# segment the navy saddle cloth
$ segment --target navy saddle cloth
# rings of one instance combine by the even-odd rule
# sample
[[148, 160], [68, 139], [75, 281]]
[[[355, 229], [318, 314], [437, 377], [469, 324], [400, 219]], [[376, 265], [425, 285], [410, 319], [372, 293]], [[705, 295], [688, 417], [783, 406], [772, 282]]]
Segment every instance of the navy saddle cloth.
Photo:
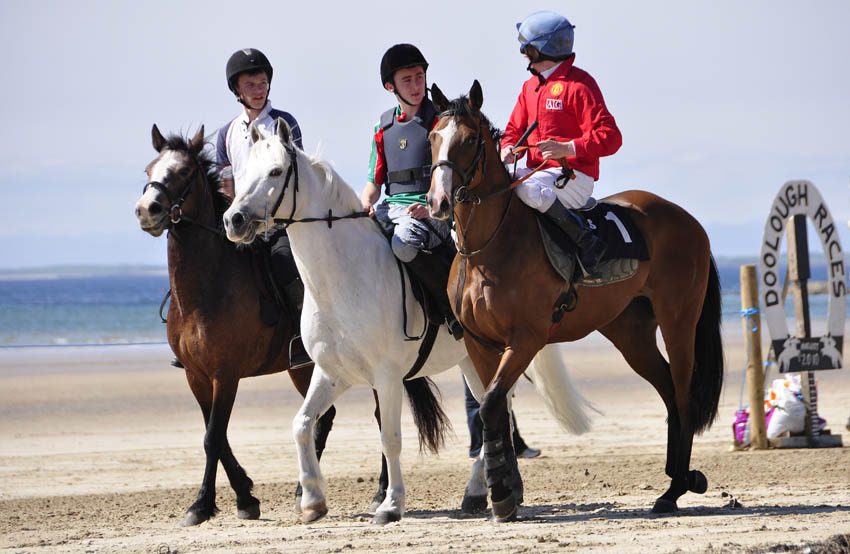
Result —
[[595, 234], [604, 241], [607, 247], [603, 260], [630, 258], [644, 261], [649, 260], [649, 255], [644, 238], [632, 220], [630, 215], [631, 209], [615, 204], [602, 202], [597, 202], [595, 206], [589, 210], [576, 212], [579, 216], [584, 218]]

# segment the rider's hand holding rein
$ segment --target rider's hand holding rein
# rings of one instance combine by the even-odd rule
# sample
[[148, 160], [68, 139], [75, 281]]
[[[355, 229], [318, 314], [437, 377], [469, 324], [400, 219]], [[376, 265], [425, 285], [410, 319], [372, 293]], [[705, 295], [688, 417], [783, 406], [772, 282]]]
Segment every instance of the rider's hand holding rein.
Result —
[[570, 157], [574, 157], [576, 154], [575, 146], [573, 141], [564, 142], [560, 142], [553, 139], [547, 139], [537, 143], [534, 146], [538, 148], [544, 160], [555, 159]]
[[513, 150], [515, 145], [510, 145], [501, 149], [500, 155], [503, 163], [507, 164], [511, 164], [522, 158], [523, 154], [522, 152], [515, 153]]

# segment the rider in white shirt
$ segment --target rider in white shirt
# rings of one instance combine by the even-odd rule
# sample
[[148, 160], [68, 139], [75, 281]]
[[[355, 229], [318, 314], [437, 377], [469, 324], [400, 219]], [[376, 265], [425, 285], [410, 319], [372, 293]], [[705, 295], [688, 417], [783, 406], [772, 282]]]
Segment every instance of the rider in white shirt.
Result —
[[[221, 128], [218, 134], [216, 149], [221, 178], [222, 192], [234, 198], [244, 174], [251, 146], [250, 126], [255, 121], [265, 135], [273, 134], [276, 130], [277, 119], [281, 118], [289, 125], [295, 145], [303, 149], [300, 126], [289, 112], [273, 109], [268, 99], [273, 69], [265, 55], [257, 49], [248, 48], [235, 52], [227, 62], [226, 73], [228, 86], [243, 107], [243, 112]], [[304, 293], [304, 288], [294, 261], [286, 231], [282, 229], [274, 232], [268, 239], [271, 250], [271, 265], [276, 284], [285, 298], [296, 336], [300, 339], [300, 319]], [[311, 362], [298, 339], [290, 348], [290, 365], [293, 370]]]

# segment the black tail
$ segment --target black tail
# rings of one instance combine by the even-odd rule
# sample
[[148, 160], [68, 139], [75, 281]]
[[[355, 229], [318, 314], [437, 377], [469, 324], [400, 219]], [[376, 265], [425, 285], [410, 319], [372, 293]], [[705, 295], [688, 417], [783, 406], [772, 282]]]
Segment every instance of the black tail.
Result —
[[451, 424], [443, 410], [440, 404], [439, 391], [429, 377], [404, 381], [415, 423], [418, 429], [420, 450], [428, 450], [433, 453], [437, 453], [440, 447], [444, 444], [446, 432], [451, 430]]
[[724, 364], [723, 349], [720, 329], [721, 321], [721, 294], [719, 277], [713, 256], [711, 256], [707, 288], [701, 314], [697, 324], [695, 342], [695, 367], [690, 389], [691, 417], [694, 433], [699, 434], [710, 427], [716, 417], [723, 381]]

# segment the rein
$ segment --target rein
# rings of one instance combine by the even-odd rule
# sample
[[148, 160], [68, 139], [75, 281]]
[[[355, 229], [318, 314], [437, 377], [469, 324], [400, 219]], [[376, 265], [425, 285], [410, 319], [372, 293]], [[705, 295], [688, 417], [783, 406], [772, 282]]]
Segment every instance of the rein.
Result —
[[[289, 218], [272, 218], [274, 224], [287, 226], [298, 223], [326, 222], [329, 230], [331, 229], [334, 221], [370, 217], [368, 212], [356, 212], [341, 216], [333, 215], [332, 209], [328, 208], [328, 214], [324, 217], [311, 217], [297, 219], [293, 217], [296, 209], [297, 199], [297, 194], [299, 190], [299, 175], [295, 148], [291, 145], [284, 145], [290, 163], [282, 188], [270, 213], [275, 214], [279, 208], [290, 182], [294, 177], [293, 192], [293, 205]], [[423, 305], [423, 314], [426, 324], [419, 336], [411, 336], [407, 331], [406, 291], [403, 268], [401, 262], [395, 257], [401, 281], [402, 296], [403, 332], [406, 341], [417, 341], [422, 339], [431, 328]], [[425, 340], [431, 344], [426, 347], [428, 352], [433, 344], [433, 336], [430, 341]], [[417, 364], [421, 369], [421, 364], [418, 359], [413, 368], [418, 371]], [[422, 356], [422, 350], [420, 350], [420, 359]], [[427, 345], [423, 344], [423, 348]]]
[[323, 221], [327, 223], [329, 229], [332, 228], [332, 222], [347, 219], [351, 219], [369, 217], [368, 212], [355, 212], [347, 215], [339, 216], [334, 216], [331, 209], [328, 210], [328, 215], [324, 217], [314, 217], [297, 219], [293, 218], [297, 205], [297, 193], [299, 189], [299, 177], [296, 152], [292, 145], [284, 145], [290, 162], [282, 189], [270, 213], [275, 214], [279, 208], [286, 191], [289, 186], [290, 180], [294, 175], [293, 196], [293, 203], [289, 218], [273, 218], [273, 223], [288, 226], [295, 223], [306, 223]]

